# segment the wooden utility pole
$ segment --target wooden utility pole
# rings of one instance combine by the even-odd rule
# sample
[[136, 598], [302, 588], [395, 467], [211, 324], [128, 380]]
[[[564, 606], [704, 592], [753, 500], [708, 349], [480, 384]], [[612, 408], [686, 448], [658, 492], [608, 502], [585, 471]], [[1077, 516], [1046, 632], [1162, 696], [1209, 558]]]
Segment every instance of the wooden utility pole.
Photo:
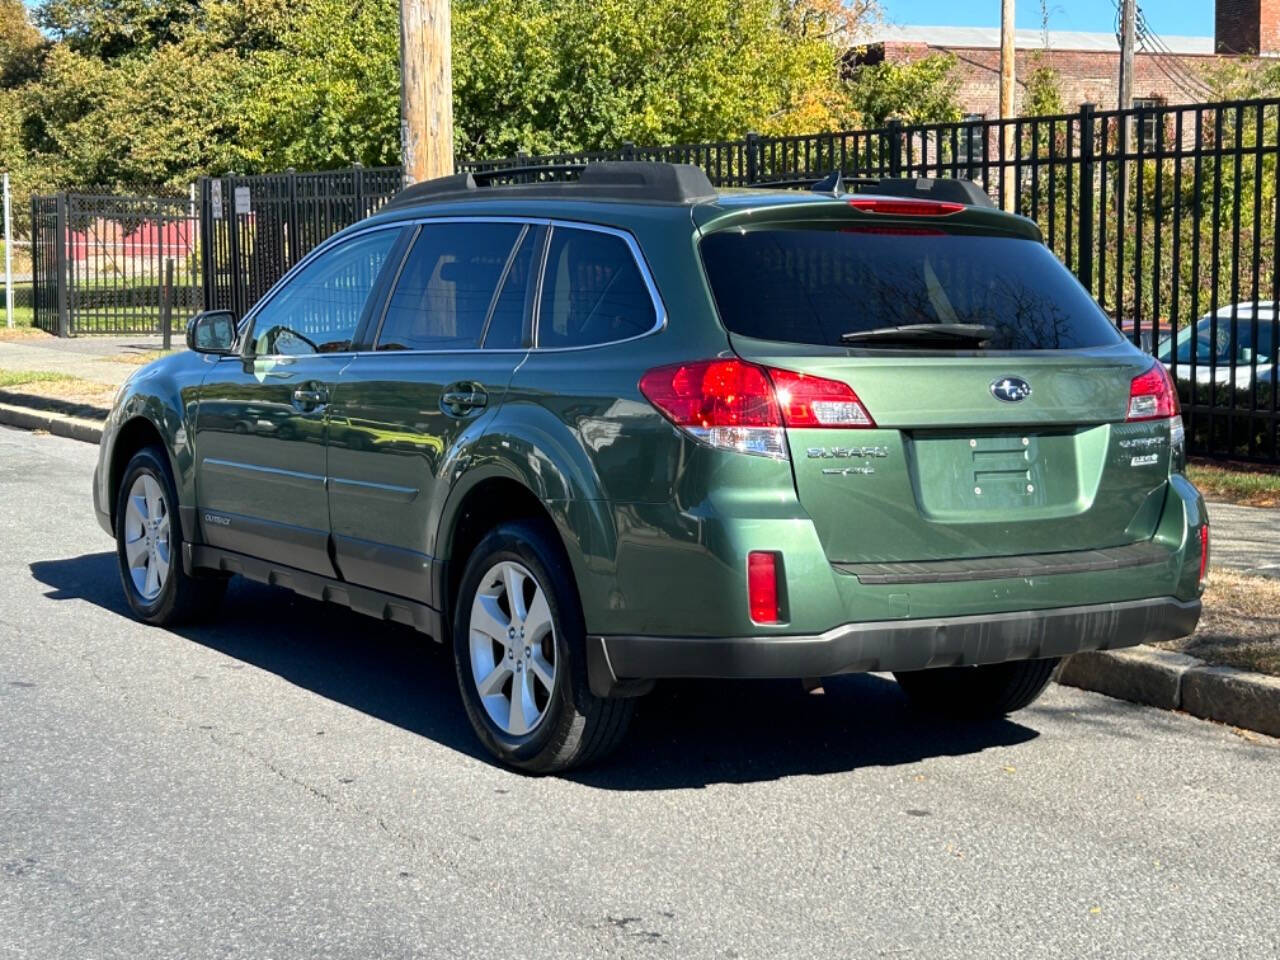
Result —
[[1118, 107], [1122, 110], [1128, 110], [1132, 105], [1132, 97], [1135, 39], [1136, 0], [1122, 0], [1121, 15], [1121, 52], [1118, 91]]
[[401, 72], [402, 80], [401, 125], [402, 157], [405, 185], [453, 173], [453, 139], [450, 0], [401, 0]]
[[[1015, 22], [1014, 0], [1001, 0], [1001, 37], [999, 111], [1001, 120], [1011, 121], [1015, 114]], [[1001, 153], [1004, 164], [1001, 168], [1001, 196], [1003, 209], [1010, 211], [1015, 210], [1015, 194], [1016, 186], [1013, 162], [1016, 145], [1014, 135], [1014, 125], [1010, 122], [1003, 125], [1001, 134], [1002, 140]]]
[[[1117, 96], [1119, 109], [1123, 111], [1132, 108], [1132, 98], [1135, 34], [1136, 0], [1121, 0], [1121, 50]], [[1126, 191], [1127, 179], [1127, 163], [1123, 158], [1127, 156], [1132, 138], [1132, 118], [1123, 113], [1119, 123], [1119, 143], [1121, 160], [1118, 172], [1117, 196], [1123, 197]]]

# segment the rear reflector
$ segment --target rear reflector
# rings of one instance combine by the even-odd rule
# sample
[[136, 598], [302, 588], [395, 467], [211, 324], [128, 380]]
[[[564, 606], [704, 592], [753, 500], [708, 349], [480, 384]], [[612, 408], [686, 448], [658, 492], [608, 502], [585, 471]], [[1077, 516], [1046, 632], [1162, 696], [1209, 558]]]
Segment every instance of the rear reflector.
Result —
[[1206, 577], [1208, 566], [1210, 550], [1210, 541], [1209, 524], [1206, 517], [1199, 530], [1199, 535], [1201, 547], [1201, 551], [1198, 580], [1200, 585], [1204, 584]]
[[862, 212], [894, 216], [914, 216], [927, 217], [946, 216], [961, 212], [965, 209], [963, 204], [941, 201], [901, 199], [890, 199], [875, 197], [855, 197], [847, 201], [851, 207]]
[[1163, 365], [1157, 362], [1148, 370], [1131, 381], [1129, 404], [1126, 419], [1130, 421], [1142, 421], [1175, 417], [1180, 414], [1180, 406], [1174, 383]]
[[777, 553], [762, 551], [751, 551], [748, 556], [748, 591], [750, 618], [754, 622], [760, 624], [775, 624], [781, 622], [778, 598], [777, 563]]
[[643, 394], [662, 414], [687, 433], [714, 447], [781, 459], [789, 459], [785, 428], [870, 428], [876, 425], [853, 390], [845, 383], [786, 370], [767, 368], [734, 358], [698, 361], [655, 368], [644, 374], [638, 386]]

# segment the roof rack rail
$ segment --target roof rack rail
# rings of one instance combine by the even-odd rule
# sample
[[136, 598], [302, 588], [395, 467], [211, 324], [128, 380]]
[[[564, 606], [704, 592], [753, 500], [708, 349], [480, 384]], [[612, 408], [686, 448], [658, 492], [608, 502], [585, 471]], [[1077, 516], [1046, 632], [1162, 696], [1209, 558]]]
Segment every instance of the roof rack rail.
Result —
[[[486, 199], [500, 190], [503, 197], [522, 198], [588, 198], [643, 202], [684, 203], [714, 198], [717, 193], [704, 172], [694, 165], [637, 161], [599, 161], [585, 163], [494, 168], [490, 170], [466, 172], [422, 182], [405, 188], [388, 203], [386, 209], [436, 200]], [[522, 183], [494, 184], [494, 180], [505, 178], [571, 174], [577, 172], [577, 179], [542, 180]]]

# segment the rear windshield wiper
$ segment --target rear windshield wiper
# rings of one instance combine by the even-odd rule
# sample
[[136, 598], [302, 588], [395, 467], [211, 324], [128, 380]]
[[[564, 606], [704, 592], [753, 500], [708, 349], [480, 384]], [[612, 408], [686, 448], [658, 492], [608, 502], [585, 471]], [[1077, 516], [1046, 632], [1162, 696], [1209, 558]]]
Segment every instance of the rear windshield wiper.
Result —
[[993, 327], [979, 324], [951, 323], [924, 323], [884, 327], [867, 330], [846, 332], [840, 338], [843, 342], [858, 344], [864, 343], [933, 344], [953, 345], [959, 343], [983, 344], [998, 336], [998, 330]]

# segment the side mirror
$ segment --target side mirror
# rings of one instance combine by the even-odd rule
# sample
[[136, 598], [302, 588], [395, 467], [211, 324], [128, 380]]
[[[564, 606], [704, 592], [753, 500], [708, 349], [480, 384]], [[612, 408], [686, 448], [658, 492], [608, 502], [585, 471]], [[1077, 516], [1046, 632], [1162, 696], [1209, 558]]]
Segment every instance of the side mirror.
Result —
[[230, 355], [234, 350], [236, 335], [236, 316], [229, 310], [211, 310], [195, 314], [188, 323], [186, 331], [186, 342], [189, 349], [195, 352], [217, 355]]

